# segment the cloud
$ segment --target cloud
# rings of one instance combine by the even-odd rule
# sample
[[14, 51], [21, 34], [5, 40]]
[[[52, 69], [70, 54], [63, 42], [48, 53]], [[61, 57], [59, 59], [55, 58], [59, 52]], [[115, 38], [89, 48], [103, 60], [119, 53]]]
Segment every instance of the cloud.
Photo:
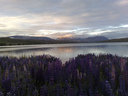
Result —
[[116, 4], [120, 6], [127, 6], [128, 5], [128, 1], [126, 0], [117, 0]]
[[2, 28], [5, 27], [3, 28], [7, 27], [5, 24], [0, 24], [0, 28]]
[[128, 24], [128, 14], [127, 12], [128, 6], [125, 6], [128, 4], [127, 0], [101, 0], [103, 1], [95, 0], [45, 0], [0, 0], [0, 28], [0, 32], [1, 36], [16, 35], [23, 35], [44, 36], [48, 36], [52, 38], [56, 38], [63, 35], [66, 36], [79, 37], [83, 37], [99, 35], [104, 35], [111, 38], [116, 38], [114, 35], [110, 36], [112, 34], [119, 34], [123, 36], [126, 35], [127, 31], [126, 29]]

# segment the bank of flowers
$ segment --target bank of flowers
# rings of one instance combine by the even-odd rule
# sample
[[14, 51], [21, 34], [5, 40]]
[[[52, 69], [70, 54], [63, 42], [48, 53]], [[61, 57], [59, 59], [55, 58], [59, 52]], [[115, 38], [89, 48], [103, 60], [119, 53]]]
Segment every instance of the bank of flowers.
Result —
[[128, 58], [124, 57], [120, 57], [115, 55], [107, 54], [93, 55], [95, 54], [88, 54], [86, 55], [79, 55], [76, 57], [71, 59], [64, 64], [62, 64], [61, 60], [55, 57], [48, 55], [37, 56], [25, 57], [15, 58], [17, 57], [0, 57], [0, 96], [128, 96]]

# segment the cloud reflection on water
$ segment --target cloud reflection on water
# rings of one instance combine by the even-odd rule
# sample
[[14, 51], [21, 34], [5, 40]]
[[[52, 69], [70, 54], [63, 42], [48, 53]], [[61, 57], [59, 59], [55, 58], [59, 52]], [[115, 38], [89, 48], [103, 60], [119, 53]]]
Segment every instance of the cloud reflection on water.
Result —
[[61, 59], [63, 63], [71, 58], [75, 57], [79, 54], [84, 54], [93, 53], [97, 55], [101, 53], [104, 54], [110, 53], [115, 55], [116, 54], [120, 56], [128, 56], [128, 50], [127, 52], [128, 47], [128, 43], [90, 43], [86, 44], [59, 44], [43, 45], [33, 45], [28, 47], [28, 45], [25, 49], [25, 46], [20, 46], [18, 51], [18, 47], [17, 46], [16, 50], [12, 48], [10, 51], [9, 48], [5, 50], [5, 48], [3, 48], [3, 52], [1, 47], [0, 56], [16, 56], [18, 57], [25, 56], [38, 55], [49, 54], [53, 56], [57, 57]]

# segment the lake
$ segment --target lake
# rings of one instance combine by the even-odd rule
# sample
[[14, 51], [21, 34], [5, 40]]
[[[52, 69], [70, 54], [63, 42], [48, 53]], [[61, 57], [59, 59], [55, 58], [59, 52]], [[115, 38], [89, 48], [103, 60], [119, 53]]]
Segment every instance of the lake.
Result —
[[114, 55], [116, 54], [117, 55], [125, 57], [128, 57], [128, 43], [123, 43], [124, 42], [120, 43], [84, 43], [68, 44], [49, 44], [33, 45], [23, 45], [7, 46], [0, 46], [0, 56], [14, 56], [19, 57], [24, 56], [28, 56], [35, 55], [33, 56], [47, 54], [57, 57], [61, 59], [63, 63], [66, 61], [67, 61], [71, 58], [75, 57], [80, 54], [84, 54], [93, 53], [97, 55], [101, 53], [103, 54], [106, 53], [110, 53]]

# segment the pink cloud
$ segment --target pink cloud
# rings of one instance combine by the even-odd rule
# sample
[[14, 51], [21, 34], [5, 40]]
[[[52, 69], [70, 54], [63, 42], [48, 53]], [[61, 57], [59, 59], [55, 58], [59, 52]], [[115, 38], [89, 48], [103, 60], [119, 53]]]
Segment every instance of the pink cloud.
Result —
[[117, 5], [122, 6], [128, 5], [128, 0], [119, 0], [118, 2], [117, 0]]

